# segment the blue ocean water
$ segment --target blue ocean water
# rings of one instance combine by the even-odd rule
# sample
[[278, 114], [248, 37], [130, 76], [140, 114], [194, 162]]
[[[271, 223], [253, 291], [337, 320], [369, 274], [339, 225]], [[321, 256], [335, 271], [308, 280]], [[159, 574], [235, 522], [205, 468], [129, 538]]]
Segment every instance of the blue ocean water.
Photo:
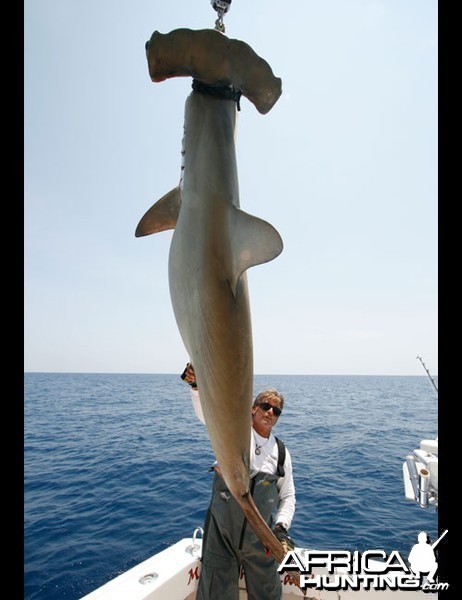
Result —
[[[24, 600], [75, 600], [183, 537], [190, 537], [195, 527], [202, 526], [210, 496], [211, 478], [208, 468], [214, 459], [204, 426], [194, 416], [187, 386], [175, 375], [25, 373], [25, 469]], [[420, 531], [425, 531], [434, 541], [438, 536], [438, 518], [434, 508], [424, 510], [404, 499], [402, 476], [403, 457], [419, 445], [421, 439], [437, 436], [437, 401], [426, 376], [255, 376], [255, 393], [271, 385], [285, 394], [286, 407], [274, 431], [289, 447], [294, 465], [297, 505], [291, 533], [298, 545], [321, 549], [367, 550], [372, 549], [397, 550], [407, 556]]]

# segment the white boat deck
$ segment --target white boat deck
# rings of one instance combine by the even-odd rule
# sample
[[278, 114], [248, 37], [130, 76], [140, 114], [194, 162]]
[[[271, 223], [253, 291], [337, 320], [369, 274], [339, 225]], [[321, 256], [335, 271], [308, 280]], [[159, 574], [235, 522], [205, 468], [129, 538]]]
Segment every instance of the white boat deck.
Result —
[[[110, 581], [81, 599], [82, 600], [195, 600], [200, 570], [200, 558], [202, 546], [202, 539], [185, 538]], [[305, 594], [297, 587], [284, 580], [289, 578], [281, 575], [283, 583], [283, 600], [313, 599], [318, 600], [369, 600], [373, 599], [408, 600], [437, 600], [438, 592], [424, 592], [420, 590], [367, 590], [363, 589], [355, 590], [350, 589], [337, 591], [309, 589]], [[247, 593], [245, 589], [245, 580], [241, 578], [241, 586], [239, 600], [247, 600]], [[316, 574], [327, 574], [327, 569], [315, 569]]]

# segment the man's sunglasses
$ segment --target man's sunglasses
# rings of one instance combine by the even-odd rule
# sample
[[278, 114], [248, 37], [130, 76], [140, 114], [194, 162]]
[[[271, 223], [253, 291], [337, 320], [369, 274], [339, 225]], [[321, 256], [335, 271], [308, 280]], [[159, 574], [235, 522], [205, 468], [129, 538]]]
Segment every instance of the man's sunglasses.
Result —
[[271, 408], [273, 410], [273, 414], [278, 418], [281, 414], [282, 410], [279, 408], [273, 405], [268, 402], [263, 402], [257, 405], [262, 408], [262, 410], [266, 412], [267, 411]]

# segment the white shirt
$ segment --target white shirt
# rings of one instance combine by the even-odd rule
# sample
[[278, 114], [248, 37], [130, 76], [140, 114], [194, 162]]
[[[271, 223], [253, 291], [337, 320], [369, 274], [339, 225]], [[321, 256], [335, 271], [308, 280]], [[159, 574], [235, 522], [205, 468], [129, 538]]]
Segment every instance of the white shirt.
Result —
[[[259, 471], [274, 475], [277, 470], [278, 458], [279, 452], [275, 436], [271, 433], [269, 438], [262, 437], [252, 428], [251, 444], [250, 449], [250, 476], [252, 477]], [[286, 454], [284, 464], [285, 477], [280, 477], [277, 482], [277, 486], [279, 491], [279, 501], [276, 516], [276, 523], [280, 523], [289, 530], [295, 510], [295, 490], [293, 478], [292, 465], [290, 454], [286, 446]], [[199, 393], [197, 389], [190, 388], [192, 401], [195, 413], [201, 422], [205, 425], [205, 422], [201, 407]], [[260, 454], [256, 455], [255, 451], [257, 444], [260, 449]]]

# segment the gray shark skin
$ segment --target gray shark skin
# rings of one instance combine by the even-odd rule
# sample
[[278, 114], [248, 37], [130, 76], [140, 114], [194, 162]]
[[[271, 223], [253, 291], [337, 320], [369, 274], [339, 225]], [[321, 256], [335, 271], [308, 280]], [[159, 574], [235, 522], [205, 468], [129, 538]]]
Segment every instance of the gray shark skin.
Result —
[[[233, 496], [237, 500], [255, 533], [277, 561], [281, 562], [285, 553], [283, 547], [266, 524], [255, 505], [249, 491], [249, 461], [253, 388], [253, 355], [250, 308], [246, 271], [249, 267], [267, 262], [279, 255], [283, 248], [282, 240], [272, 225], [240, 210], [237, 166], [235, 149], [236, 105], [235, 101], [193, 91], [186, 100], [183, 146], [183, 161], [180, 185], [164, 196], [143, 216], [135, 232], [137, 237], [174, 228], [169, 257], [169, 285], [172, 304], [179, 331], [195, 370], [206, 427], [222, 475]], [[152, 37], [147, 53], [149, 61], [152, 43]]]

